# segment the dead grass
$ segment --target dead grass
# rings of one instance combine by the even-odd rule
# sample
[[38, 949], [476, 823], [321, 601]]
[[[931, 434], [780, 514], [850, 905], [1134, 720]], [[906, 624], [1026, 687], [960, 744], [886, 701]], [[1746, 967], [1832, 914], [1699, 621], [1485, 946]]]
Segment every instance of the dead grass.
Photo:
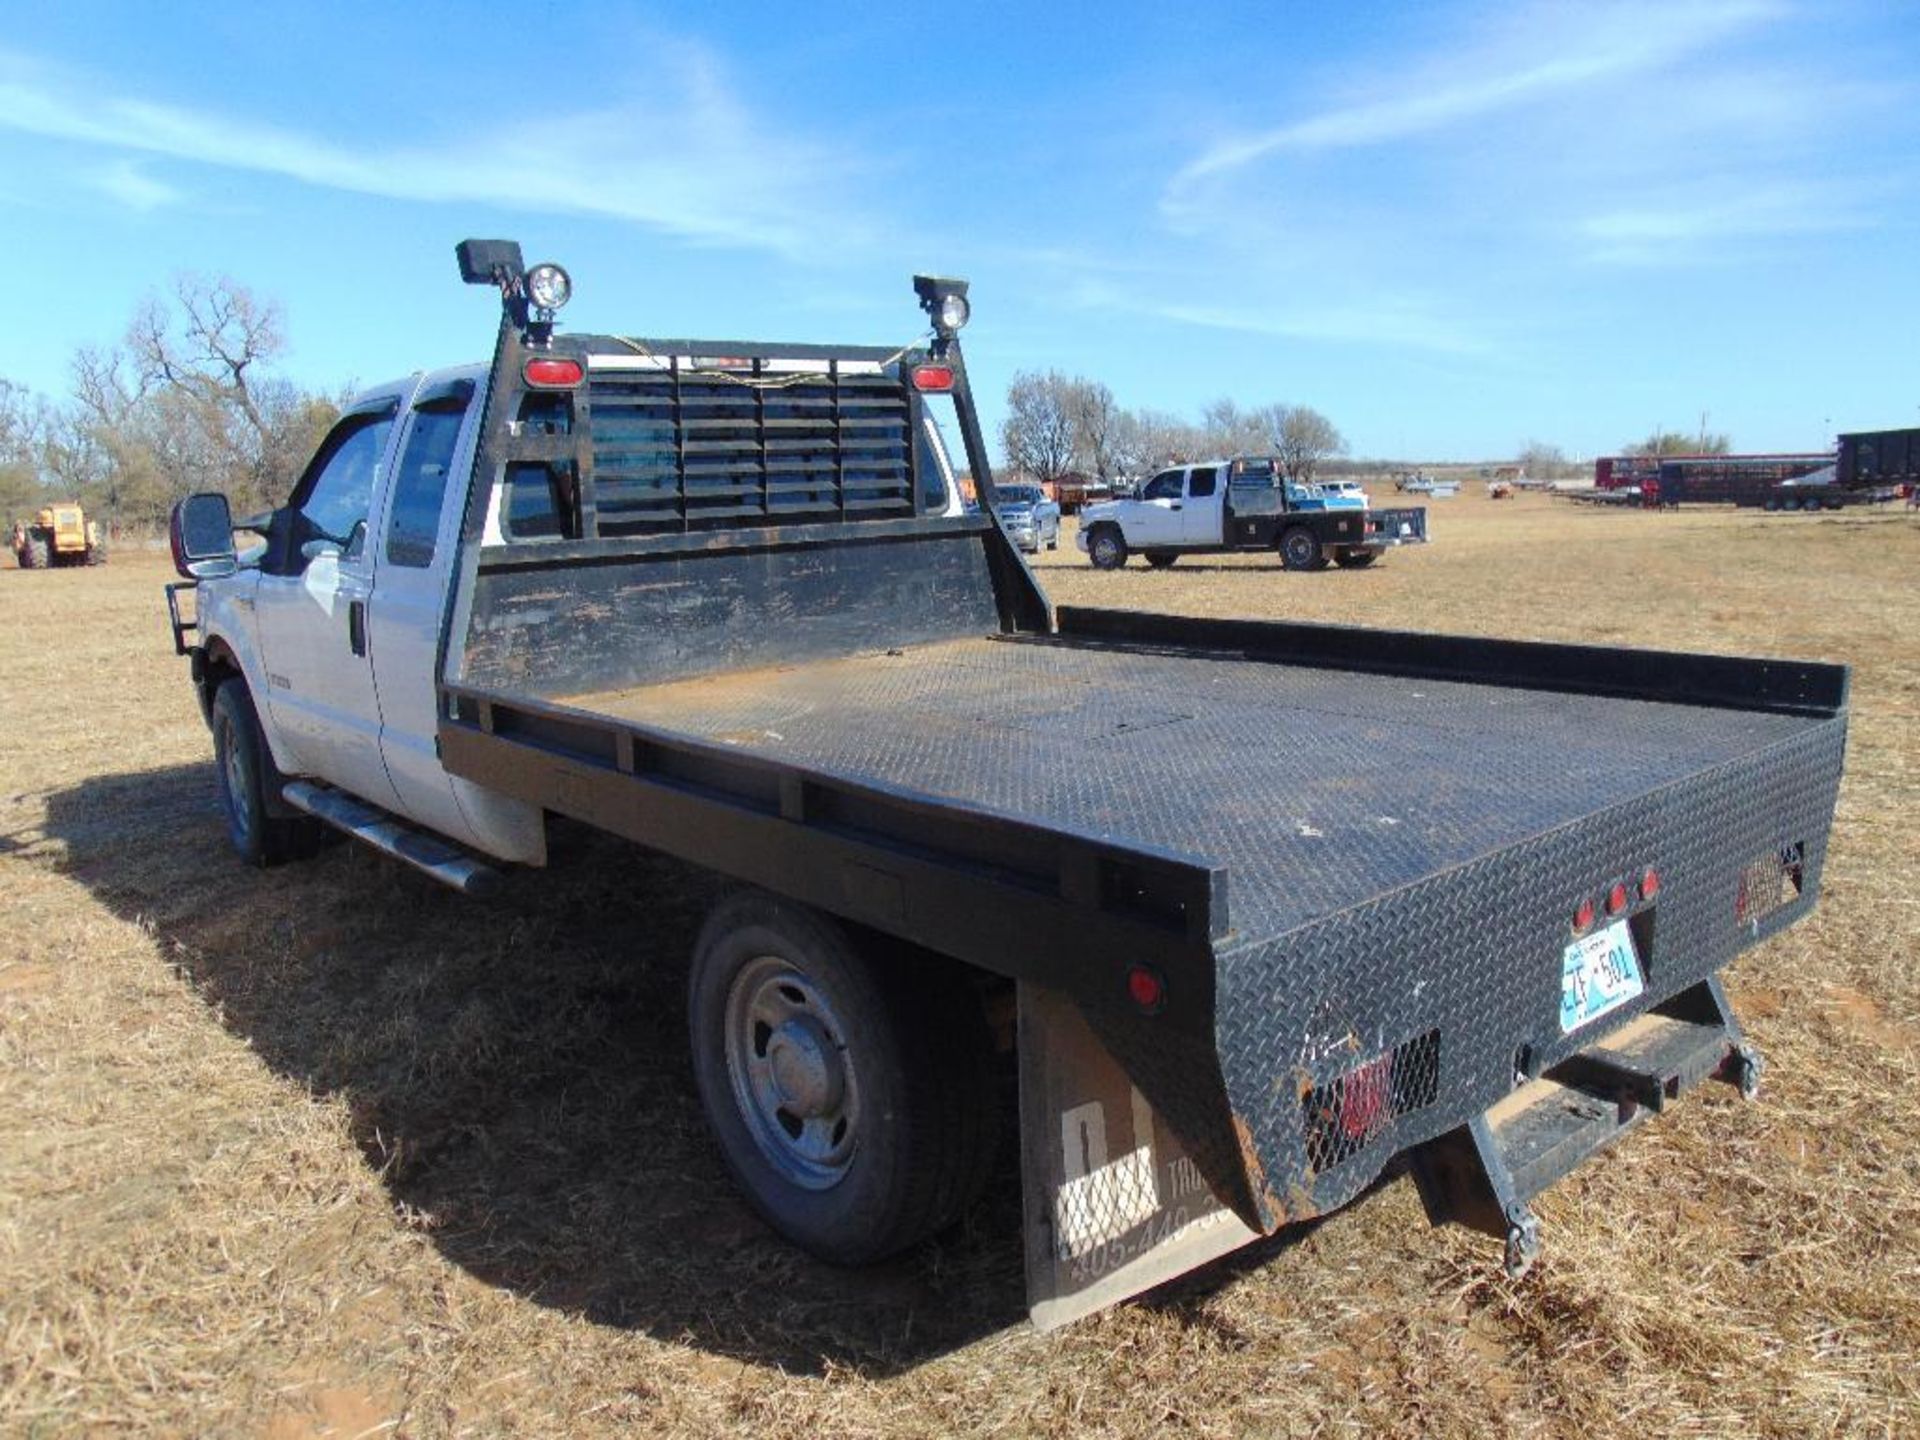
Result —
[[1271, 1242], [1162, 1294], [1048, 1338], [1021, 1329], [1016, 1179], [1004, 1165], [990, 1201], [961, 1232], [870, 1275], [824, 1271], [769, 1239], [731, 1196], [700, 1128], [686, 1070], [676, 975], [709, 888], [684, 868], [579, 836], [564, 869], [517, 883], [504, 903], [476, 907], [350, 848], [271, 874], [229, 860], [211, 802], [207, 739], [164, 635], [155, 557], [119, 555], [107, 570], [0, 576], [0, 1429], [13, 1433], [382, 1434], [910, 1434], [1896, 1435], [1920, 1428], [1920, 975], [1920, 523], [1897, 515], [1605, 514], [1534, 496], [1497, 504], [1472, 495], [1433, 504], [1436, 544], [1364, 572], [1294, 576], [1246, 558], [1098, 576], [1070, 549], [1041, 564], [1056, 601], [1846, 659], [1857, 668], [1848, 772], [1821, 910], [1733, 967], [1731, 988], [1773, 1065], [1758, 1107], [1712, 1092], [1635, 1135], [1545, 1197], [1546, 1261], [1515, 1286], [1479, 1237], [1427, 1230], [1405, 1184], [1392, 1185], [1302, 1236]]

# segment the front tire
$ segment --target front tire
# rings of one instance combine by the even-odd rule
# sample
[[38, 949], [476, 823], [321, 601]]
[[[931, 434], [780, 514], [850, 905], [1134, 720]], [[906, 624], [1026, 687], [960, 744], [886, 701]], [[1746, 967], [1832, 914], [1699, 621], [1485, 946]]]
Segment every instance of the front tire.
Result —
[[272, 762], [245, 682], [230, 678], [217, 688], [209, 715], [215, 743], [216, 776], [230, 841], [241, 858], [251, 864], [267, 867], [309, 855], [317, 848], [320, 822], [306, 816], [284, 817], [273, 815], [268, 796], [277, 797], [285, 778]]
[[1325, 563], [1319, 538], [1309, 529], [1303, 526], [1294, 526], [1283, 533], [1279, 541], [1279, 550], [1284, 567], [1289, 570], [1304, 571], [1322, 569]]
[[857, 948], [845, 926], [804, 906], [759, 892], [744, 892], [722, 903], [707, 920], [696, 948], [688, 998], [692, 1060], [703, 1106], [727, 1167], [751, 1204], [777, 1232], [822, 1260], [845, 1265], [867, 1264], [908, 1248], [956, 1219], [978, 1194], [991, 1162], [998, 1121], [990, 1042], [977, 998], [955, 966], [933, 955]]
[[1110, 571], [1124, 567], [1129, 554], [1127, 542], [1118, 528], [1112, 525], [1101, 525], [1096, 527], [1089, 537], [1089, 556], [1095, 568]]

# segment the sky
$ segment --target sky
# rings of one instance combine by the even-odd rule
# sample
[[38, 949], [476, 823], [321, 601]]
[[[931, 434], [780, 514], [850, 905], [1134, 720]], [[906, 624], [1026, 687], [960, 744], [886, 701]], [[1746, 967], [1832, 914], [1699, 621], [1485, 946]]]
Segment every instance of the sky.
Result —
[[291, 378], [325, 390], [485, 355], [496, 312], [485, 293], [458, 285], [451, 249], [465, 235], [511, 237], [574, 275], [569, 325], [630, 334], [897, 344], [922, 329], [908, 278], [918, 270], [970, 277], [975, 305], [965, 347], [990, 431], [1015, 370], [1056, 369], [1106, 381], [1120, 403], [1192, 414], [1212, 398], [1314, 405], [1337, 422], [1357, 455], [1438, 460], [1508, 456], [1533, 439], [1588, 457], [1663, 428], [1727, 432], [1741, 450], [1822, 449], [1835, 431], [1920, 425], [1920, 8], [1893, 0], [1655, 0], [1651, 3], [1034, 4], [948, 7], [724, 4], [205, 5], [0, 2], [0, 238], [16, 288], [0, 333], [0, 376], [59, 396], [76, 346], [115, 344], [138, 304], [183, 273], [226, 274], [283, 307]]

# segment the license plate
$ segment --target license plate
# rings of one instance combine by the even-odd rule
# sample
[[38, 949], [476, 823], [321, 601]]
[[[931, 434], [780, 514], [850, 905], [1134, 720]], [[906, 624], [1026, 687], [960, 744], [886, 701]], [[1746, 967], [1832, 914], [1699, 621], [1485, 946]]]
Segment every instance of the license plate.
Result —
[[1620, 920], [1567, 946], [1563, 956], [1563, 984], [1560, 1022], [1563, 1033], [1568, 1033], [1616, 1009], [1643, 993], [1644, 983], [1627, 920]]

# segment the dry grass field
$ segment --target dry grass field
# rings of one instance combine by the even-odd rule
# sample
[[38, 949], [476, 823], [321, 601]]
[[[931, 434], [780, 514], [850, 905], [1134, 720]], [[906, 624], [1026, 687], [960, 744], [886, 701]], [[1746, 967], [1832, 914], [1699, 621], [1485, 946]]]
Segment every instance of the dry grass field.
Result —
[[10, 1435], [924, 1435], [1889, 1436], [1920, 1431], [1920, 520], [1901, 514], [1603, 513], [1536, 496], [1489, 503], [1478, 489], [1432, 506], [1435, 544], [1363, 572], [1287, 573], [1254, 557], [1099, 575], [1069, 546], [1040, 565], [1056, 601], [1837, 659], [1856, 667], [1849, 762], [1823, 901], [1813, 918], [1735, 964], [1729, 987], [1772, 1066], [1758, 1105], [1711, 1086], [1543, 1197], [1544, 1262], [1522, 1283], [1504, 1279], [1492, 1241], [1426, 1227], [1407, 1182], [1121, 1309], [1045, 1338], [1023, 1328], [1016, 1174], [1009, 1157], [987, 1203], [957, 1232], [870, 1274], [829, 1271], [770, 1239], [730, 1191], [698, 1118], [683, 1040], [679, 972], [712, 883], [678, 865], [584, 836], [567, 836], [554, 874], [515, 876], [503, 901], [477, 905], [347, 845], [285, 870], [247, 871], [230, 857], [214, 804], [207, 737], [164, 629], [161, 557], [122, 553], [107, 570], [0, 574], [0, 1431]]

